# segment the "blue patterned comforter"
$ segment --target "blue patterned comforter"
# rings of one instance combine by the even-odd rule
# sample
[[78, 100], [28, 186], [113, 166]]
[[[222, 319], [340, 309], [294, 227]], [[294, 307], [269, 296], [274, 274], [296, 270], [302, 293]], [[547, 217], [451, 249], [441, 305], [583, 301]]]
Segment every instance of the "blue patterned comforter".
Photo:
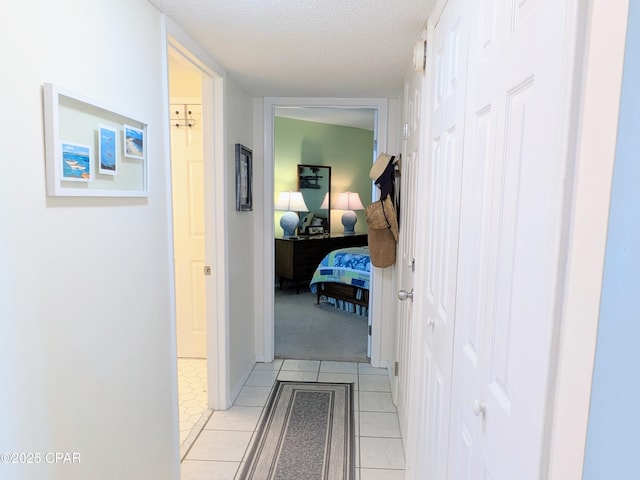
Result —
[[326, 255], [319, 265], [314, 274], [310, 284], [311, 292], [316, 293], [316, 284], [324, 282], [336, 282], [355, 286], [364, 289], [369, 289], [370, 279], [370, 257], [368, 247], [353, 247], [335, 250]]

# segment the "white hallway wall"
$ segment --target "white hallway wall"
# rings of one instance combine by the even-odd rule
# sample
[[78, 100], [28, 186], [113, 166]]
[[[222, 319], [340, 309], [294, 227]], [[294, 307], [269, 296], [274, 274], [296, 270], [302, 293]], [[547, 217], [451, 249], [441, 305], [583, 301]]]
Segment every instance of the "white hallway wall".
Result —
[[[0, 82], [3, 108], [14, 113], [0, 120], [0, 158], [15, 173], [0, 176], [0, 369], [3, 384], [0, 404], [0, 452], [79, 452], [82, 463], [71, 465], [0, 465], [0, 477], [4, 479], [176, 479], [178, 473], [176, 383], [170, 283], [169, 207], [163, 121], [166, 117], [162, 97], [161, 15], [144, 0], [114, 0], [110, 2], [92, 2], [27, 0], [10, 4], [0, 19], [0, 40], [7, 54], [15, 45], [13, 55], [4, 55]], [[150, 124], [148, 150], [151, 192], [149, 199], [47, 198], [45, 189], [42, 82], [51, 82], [146, 120]]]
[[637, 207], [640, 197], [638, 186], [640, 175], [637, 153], [640, 143], [637, 133], [637, 119], [640, 112], [640, 100], [637, 89], [640, 73], [639, 49], [640, 4], [630, 1], [618, 135], [602, 295], [586, 451], [583, 480], [596, 480], [606, 478], [632, 478], [637, 476], [637, 453], [640, 449], [640, 441], [635, 433], [640, 426], [640, 414], [637, 403], [640, 392], [640, 379], [637, 374], [636, 348], [640, 330], [640, 301], [638, 294], [640, 282], [640, 212]]
[[[226, 161], [226, 174], [228, 219], [229, 307], [229, 347], [230, 391], [232, 401], [241, 388], [255, 362], [254, 338], [256, 309], [253, 301], [256, 289], [261, 287], [253, 282], [254, 274], [254, 223], [262, 210], [255, 190], [262, 178], [256, 175], [257, 166], [262, 162], [262, 157], [254, 148], [253, 121], [253, 99], [228, 77], [226, 83], [226, 99], [225, 118], [227, 130]], [[254, 175], [253, 180], [253, 212], [235, 212], [235, 146], [237, 142], [253, 150]]]
[[[0, 80], [2, 107], [13, 114], [0, 117], [0, 159], [15, 172], [0, 177], [0, 373], [3, 382], [0, 397], [0, 452], [78, 452], [82, 463], [71, 465], [0, 465], [0, 478], [26, 480], [47, 478], [82, 479], [177, 479], [179, 475], [174, 323], [171, 285], [170, 204], [168, 185], [168, 158], [165, 154], [166, 113], [163, 81], [161, 15], [145, 0], [120, 0], [93, 2], [25, 0], [8, 6], [0, 19], [0, 37], [5, 53]], [[50, 82], [146, 120], [150, 124], [148, 151], [151, 193], [148, 199], [48, 198], [45, 189], [42, 83]], [[229, 80], [231, 94], [226, 101], [231, 126], [227, 127], [226, 163], [229, 212], [233, 211], [233, 143], [251, 144], [251, 99]], [[241, 294], [230, 294], [231, 343], [234, 354], [230, 383], [239, 382], [249, 357], [253, 357], [253, 308]], [[251, 217], [228, 214], [230, 255], [251, 266]]]

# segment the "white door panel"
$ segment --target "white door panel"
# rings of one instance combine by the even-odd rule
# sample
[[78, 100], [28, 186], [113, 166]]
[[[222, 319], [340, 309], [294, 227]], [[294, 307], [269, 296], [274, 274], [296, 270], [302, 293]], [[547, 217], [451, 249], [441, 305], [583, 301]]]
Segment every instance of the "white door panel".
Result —
[[544, 413], [561, 216], [563, 158], [562, 137], [568, 104], [563, 87], [562, 45], [564, 40], [565, 2], [556, 0], [484, 0], [472, 15], [478, 21], [471, 24], [471, 46], [469, 60], [469, 85], [466, 127], [457, 300], [449, 466], [457, 473], [450, 478], [539, 479], [544, 429]]
[[[411, 400], [416, 403], [414, 418], [421, 423], [411, 424], [417, 431], [409, 435], [410, 442], [419, 442], [409, 459], [409, 478], [448, 479], [448, 447], [456, 289], [461, 178], [463, 151], [467, 47], [466, 6], [463, 0], [451, 0], [447, 4], [436, 24], [429, 23], [430, 50], [427, 68], [432, 70], [428, 121], [425, 127], [427, 143], [420, 173], [421, 183], [424, 187], [419, 194], [420, 214], [417, 221], [422, 226], [418, 252], [422, 269], [416, 279], [415, 308], [419, 315], [414, 315], [414, 358], [421, 358], [415, 370]], [[419, 411], [422, 407], [427, 411], [423, 416]]]
[[171, 128], [172, 162], [172, 185], [176, 306], [177, 351], [179, 357], [206, 358], [206, 319], [205, 278], [204, 272], [205, 262], [205, 235], [203, 154], [200, 106], [192, 105], [190, 109], [196, 122], [195, 126], [188, 128]]
[[[411, 72], [405, 82], [404, 103], [404, 119], [407, 135], [403, 144], [400, 166], [401, 173], [400, 202], [401, 207], [400, 230], [398, 249], [398, 287], [407, 292], [412, 292], [414, 287], [415, 229], [417, 200], [416, 189], [418, 177], [417, 169], [420, 158], [421, 138], [421, 116], [423, 108], [423, 96], [424, 74], [420, 72]], [[396, 400], [401, 430], [404, 438], [406, 438], [408, 424], [409, 374], [411, 370], [410, 343], [412, 335], [413, 311], [413, 300], [397, 301], [397, 311], [396, 360], [398, 364], [398, 373], [395, 379]]]
[[455, 309], [456, 271], [458, 252], [458, 235], [463, 144], [466, 77], [467, 36], [465, 10], [462, 6], [463, 2], [455, 1], [447, 4], [434, 30], [435, 74], [436, 82], [433, 98], [433, 112], [430, 121], [429, 136], [431, 144], [431, 156], [428, 161], [429, 194], [427, 248], [429, 252], [426, 313], [427, 331], [423, 338], [425, 349], [432, 351], [433, 361], [430, 384], [426, 386], [427, 394], [427, 405], [430, 413], [427, 457], [431, 465], [425, 478], [444, 479], [449, 478], [447, 463], [448, 445]]
[[439, 17], [429, 21], [427, 33], [429, 42], [428, 113], [422, 123], [427, 133], [418, 170], [419, 184], [418, 196], [415, 293], [411, 340], [412, 373], [410, 385], [407, 478], [522, 480], [541, 478], [550, 351], [556, 295], [564, 193], [565, 143], [568, 136], [573, 51], [567, 50], [576, 21], [577, 3], [560, 0], [448, 0]]

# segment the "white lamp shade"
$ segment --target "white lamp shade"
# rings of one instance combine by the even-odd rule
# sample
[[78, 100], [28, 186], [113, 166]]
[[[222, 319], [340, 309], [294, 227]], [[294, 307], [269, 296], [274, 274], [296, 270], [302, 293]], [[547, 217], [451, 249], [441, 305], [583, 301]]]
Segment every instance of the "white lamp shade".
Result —
[[328, 191], [325, 195], [325, 196], [320, 207], [318, 208], [323, 209], [329, 209], [329, 195]]
[[339, 210], [364, 210], [364, 207], [357, 192], [344, 192], [339, 194], [335, 204], [332, 208]]
[[308, 211], [308, 208], [305, 203], [301, 192], [281, 192], [275, 204], [275, 210], [288, 211], [301, 212]]

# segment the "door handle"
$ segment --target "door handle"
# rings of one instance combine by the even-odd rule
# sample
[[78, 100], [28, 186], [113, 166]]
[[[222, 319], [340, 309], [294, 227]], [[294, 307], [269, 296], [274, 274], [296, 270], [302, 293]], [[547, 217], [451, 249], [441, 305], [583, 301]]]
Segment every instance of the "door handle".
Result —
[[478, 400], [475, 400], [472, 408], [474, 416], [484, 416], [486, 413], [486, 405], [485, 403]]
[[399, 290], [397, 295], [399, 300], [404, 301], [408, 299], [413, 300], [413, 290], [412, 288], [410, 292], [405, 291], [407, 290], [401, 289], [403, 290]]

